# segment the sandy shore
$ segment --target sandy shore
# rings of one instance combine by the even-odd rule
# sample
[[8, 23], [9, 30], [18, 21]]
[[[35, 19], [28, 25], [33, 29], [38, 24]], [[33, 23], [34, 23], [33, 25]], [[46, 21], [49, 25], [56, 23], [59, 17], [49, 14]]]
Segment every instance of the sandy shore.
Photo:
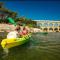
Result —
[[[4, 23], [0, 24], [0, 32], [8, 31], [7, 32], [14, 30], [16, 27], [14, 25], [8, 24], [2, 24]], [[26, 27], [27, 29], [32, 32], [41, 32], [41, 30], [37, 28], [29, 28], [27, 25]]]

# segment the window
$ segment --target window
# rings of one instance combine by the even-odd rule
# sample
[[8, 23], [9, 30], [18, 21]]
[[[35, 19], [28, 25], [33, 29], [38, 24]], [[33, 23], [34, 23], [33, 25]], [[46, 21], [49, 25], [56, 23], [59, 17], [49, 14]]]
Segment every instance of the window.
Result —
[[58, 27], [58, 23], [56, 23], [55, 22], [54, 27]]
[[58, 28], [53, 29], [56, 31], [54, 32], [58, 32]]
[[53, 25], [53, 23], [50, 23], [49, 26], [52, 27]]
[[60, 27], [59, 30], [60, 32]]
[[47, 27], [48, 25], [48, 23], [44, 23], [43, 27], [44, 26]]
[[55, 31], [59, 29], [57, 28], [54, 29]]
[[41, 26], [42, 26], [42, 23], [38, 24]]
[[53, 28], [49, 28], [49, 30], [53, 30]]
[[38, 23], [38, 26], [42, 26], [42, 23]]
[[46, 31], [49, 29], [47, 28], [42, 29], [45, 31]]

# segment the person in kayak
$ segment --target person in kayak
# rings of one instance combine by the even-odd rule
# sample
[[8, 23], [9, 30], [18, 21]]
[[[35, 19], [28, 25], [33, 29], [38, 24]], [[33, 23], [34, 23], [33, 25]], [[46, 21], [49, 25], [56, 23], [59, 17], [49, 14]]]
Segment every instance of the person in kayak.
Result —
[[26, 27], [23, 27], [23, 29], [20, 33], [21, 36], [27, 35], [28, 33], [28, 31]]
[[28, 31], [26, 27], [24, 27], [22, 33], [23, 31], [23, 35], [29, 34], [28, 33]]
[[[21, 26], [17, 25], [15, 30], [8, 33], [7, 35], [7, 39], [9, 39], [14, 38], [12, 39], [17, 38], [21, 35], [19, 33], [20, 31], [20, 27]], [[8, 48], [4, 48], [3, 51], [2, 56], [3, 54], [3, 58], [4, 57], [8, 56], [9, 50]]]
[[8, 39], [11, 38], [18, 38], [19, 37], [20, 27], [18, 24], [15, 30], [8, 33], [7, 37]]

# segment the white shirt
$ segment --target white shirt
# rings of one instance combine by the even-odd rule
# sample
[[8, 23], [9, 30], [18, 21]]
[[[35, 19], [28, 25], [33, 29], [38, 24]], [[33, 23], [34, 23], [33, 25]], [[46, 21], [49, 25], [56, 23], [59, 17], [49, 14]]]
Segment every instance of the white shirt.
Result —
[[18, 32], [16, 31], [11, 31], [13, 32], [9, 32], [7, 36], [7, 38], [17, 38], [18, 36]]

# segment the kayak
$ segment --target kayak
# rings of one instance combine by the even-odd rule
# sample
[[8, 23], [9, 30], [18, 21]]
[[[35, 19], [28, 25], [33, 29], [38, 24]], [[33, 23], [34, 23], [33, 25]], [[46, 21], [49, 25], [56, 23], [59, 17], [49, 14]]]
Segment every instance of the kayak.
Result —
[[8, 49], [16, 46], [24, 44], [24, 43], [29, 41], [29, 39], [31, 36], [31, 34], [29, 34], [22, 37], [18, 38], [5, 39], [2, 40], [1, 45], [3, 49], [5, 48], [9, 48]]

